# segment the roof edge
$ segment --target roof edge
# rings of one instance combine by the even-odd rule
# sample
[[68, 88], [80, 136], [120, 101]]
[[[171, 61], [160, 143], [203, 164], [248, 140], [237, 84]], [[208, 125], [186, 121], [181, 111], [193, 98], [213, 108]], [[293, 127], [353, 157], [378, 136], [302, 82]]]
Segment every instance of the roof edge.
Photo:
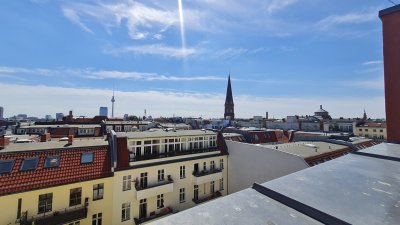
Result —
[[400, 12], [400, 4], [395, 5], [393, 6], [379, 11], [379, 17], [382, 18], [382, 17], [396, 12]]

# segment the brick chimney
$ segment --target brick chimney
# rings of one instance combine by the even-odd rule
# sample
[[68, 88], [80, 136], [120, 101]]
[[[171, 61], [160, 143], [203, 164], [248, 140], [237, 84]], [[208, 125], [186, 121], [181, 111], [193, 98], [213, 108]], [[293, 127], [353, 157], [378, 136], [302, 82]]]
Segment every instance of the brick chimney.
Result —
[[50, 133], [44, 133], [46, 134], [41, 134], [40, 139], [41, 142], [46, 142], [50, 140], [51, 138]]
[[72, 145], [74, 140], [74, 135], [69, 135], [68, 138], [68, 145]]
[[382, 22], [383, 42], [384, 75], [385, 93], [385, 103], [387, 127], [387, 142], [400, 143], [400, 128], [399, 130], [400, 122], [400, 77], [400, 4], [389, 8], [379, 11], [379, 16]]
[[5, 147], [9, 145], [10, 141], [9, 141], [10, 139], [8, 137], [0, 136], [0, 149], [4, 149]]

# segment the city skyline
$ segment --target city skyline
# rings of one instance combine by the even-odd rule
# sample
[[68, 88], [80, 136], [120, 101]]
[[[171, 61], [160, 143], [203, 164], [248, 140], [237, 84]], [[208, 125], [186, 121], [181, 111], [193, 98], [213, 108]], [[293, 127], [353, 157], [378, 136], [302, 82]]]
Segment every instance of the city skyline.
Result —
[[[270, 117], [282, 118], [288, 115], [310, 115], [322, 105], [334, 117], [361, 117], [364, 107], [371, 118], [384, 118], [383, 78], [381, 32], [378, 10], [390, 6], [390, 2], [380, 1], [331, 2], [290, 0], [280, 1], [252, 1], [244, 3], [240, 1], [193, 1], [183, 2], [183, 13], [185, 32], [181, 32], [181, 23], [177, 1], [150, 1], [146, 2], [120, 1], [113, 3], [94, 1], [79, 2], [35, 0], [23, 2], [2, 2], [0, 9], [0, 22], [4, 30], [1, 40], [0, 90], [11, 94], [2, 100], [6, 118], [23, 112], [33, 116], [43, 116], [73, 109], [76, 115], [95, 116], [99, 106], [111, 107], [112, 86], [115, 85], [115, 115], [120, 118], [126, 113], [133, 115], [142, 115], [145, 108], [152, 117], [179, 115], [184, 116], [223, 117], [226, 82], [229, 72], [232, 76], [232, 87], [235, 100], [235, 114], [240, 118], [269, 113]], [[182, 46], [182, 34], [185, 41]]]

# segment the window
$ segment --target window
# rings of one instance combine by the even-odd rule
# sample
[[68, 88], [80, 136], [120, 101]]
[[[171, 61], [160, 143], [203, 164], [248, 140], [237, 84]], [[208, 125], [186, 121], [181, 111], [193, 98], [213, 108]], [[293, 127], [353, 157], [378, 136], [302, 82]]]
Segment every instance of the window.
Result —
[[142, 218], [146, 218], [147, 216], [147, 199], [141, 199], [140, 201], [139, 212], [139, 216], [140, 220]]
[[368, 132], [368, 129], [365, 129], [366, 132]]
[[163, 208], [164, 206], [164, 198], [163, 194], [159, 194], [161, 195], [157, 195], [157, 209]]
[[224, 169], [224, 160], [222, 159], [220, 159], [220, 168], [221, 170]]
[[39, 195], [38, 214], [39, 214], [52, 211], [52, 193], [49, 193], [45, 194]]
[[121, 220], [122, 222], [130, 219], [130, 203], [123, 203], [122, 205], [122, 209]]
[[381, 134], [383, 131], [381, 128], [380, 130]]
[[44, 167], [47, 168], [58, 167], [60, 164], [60, 157], [58, 156], [47, 156], [47, 158], [46, 158]]
[[376, 132], [376, 129], [373, 129], [373, 132]]
[[181, 179], [185, 178], [185, 166], [180, 166], [180, 177]]
[[224, 186], [223, 179], [222, 177], [219, 181], [221, 182], [219, 182], [220, 186], [220, 191], [224, 190]]
[[70, 208], [71, 206], [80, 205], [81, 203], [82, 192], [82, 188], [75, 188], [70, 190], [70, 200], [69, 204]]
[[203, 164], [203, 171], [206, 171], [207, 170], [206, 163], [205, 161]]
[[147, 179], [148, 173], [146, 172], [142, 173], [140, 175], [140, 187], [142, 188], [146, 188], [147, 186]]
[[198, 185], [194, 185], [194, 198], [193, 196], [194, 200], [198, 200], [199, 192], [199, 186]]
[[19, 197], [18, 202], [17, 215], [17, 219], [20, 219], [21, 217], [22, 199], [20, 198]]
[[81, 164], [92, 163], [93, 161], [93, 153], [83, 153], [81, 156]]
[[126, 175], [128, 176], [123, 176], [123, 191], [131, 190], [131, 175]]
[[215, 187], [214, 183], [216, 182], [212, 181], [210, 183], [210, 192], [213, 193], [215, 192], [215, 188], [214, 185]]
[[214, 170], [215, 168], [215, 163], [216, 162], [212, 161], [210, 163], [210, 170]]
[[186, 202], [185, 201], [185, 188], [181, 188], [180, 191], [179, 200], [180, 198], [180, 203]]
[[362, 132], [362, 129], [359, 129], [360, 132]]
[[104, 185], [102, 182], [101, 184], [97, 184], [93, 185], [93, 201], [103, 199], [104, 189]]
[[80, 221], [74, 221], [76, 222], [69, 223], [69, 225], [80, 225]]
[[92, 225], [102, 225], [102, 213], [97, 213], [99, 214], [93, 214], [92, 219]]
[[37, 166], [39, 159], [40, 158], [36, 157], [34, 158], [27, 158], [23, 160], [20, 170], [22, 171], [35, 170]]
[[164, 169], [160, 169], [162, 170], [158, 170], [158, 181], [163, 181], [164, 179]]
[[11, 172], [13, 167], [15, 163], [15, 160], [0, 160], [0, 174], [9, 173]]

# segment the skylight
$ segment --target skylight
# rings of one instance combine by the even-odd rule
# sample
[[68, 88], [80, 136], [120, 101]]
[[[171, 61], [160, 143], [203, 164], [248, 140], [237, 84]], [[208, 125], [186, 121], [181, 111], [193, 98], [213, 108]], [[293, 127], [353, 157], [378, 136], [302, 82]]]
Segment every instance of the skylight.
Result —
[[92, 163], [93, 161], [93, 153], [83, 153], [81, 157], [81, 163], [83, 164], [88, 163]]
[[60, 164], [60, 157], [58, 156], [47, 156], [47, 158], [46, 158], [44, 167], [47, 168], [58, 167]]
[[15, 160], [0, 160], [0, 174], [9, 173], [11, 172], [15, 162]]
[[35, 170], [37, 166], [39, 159], [38, 157], [33, 157], [35, 158], [25, 158], [22, 163], [20, 170], [23, 171], [31, 170]]

